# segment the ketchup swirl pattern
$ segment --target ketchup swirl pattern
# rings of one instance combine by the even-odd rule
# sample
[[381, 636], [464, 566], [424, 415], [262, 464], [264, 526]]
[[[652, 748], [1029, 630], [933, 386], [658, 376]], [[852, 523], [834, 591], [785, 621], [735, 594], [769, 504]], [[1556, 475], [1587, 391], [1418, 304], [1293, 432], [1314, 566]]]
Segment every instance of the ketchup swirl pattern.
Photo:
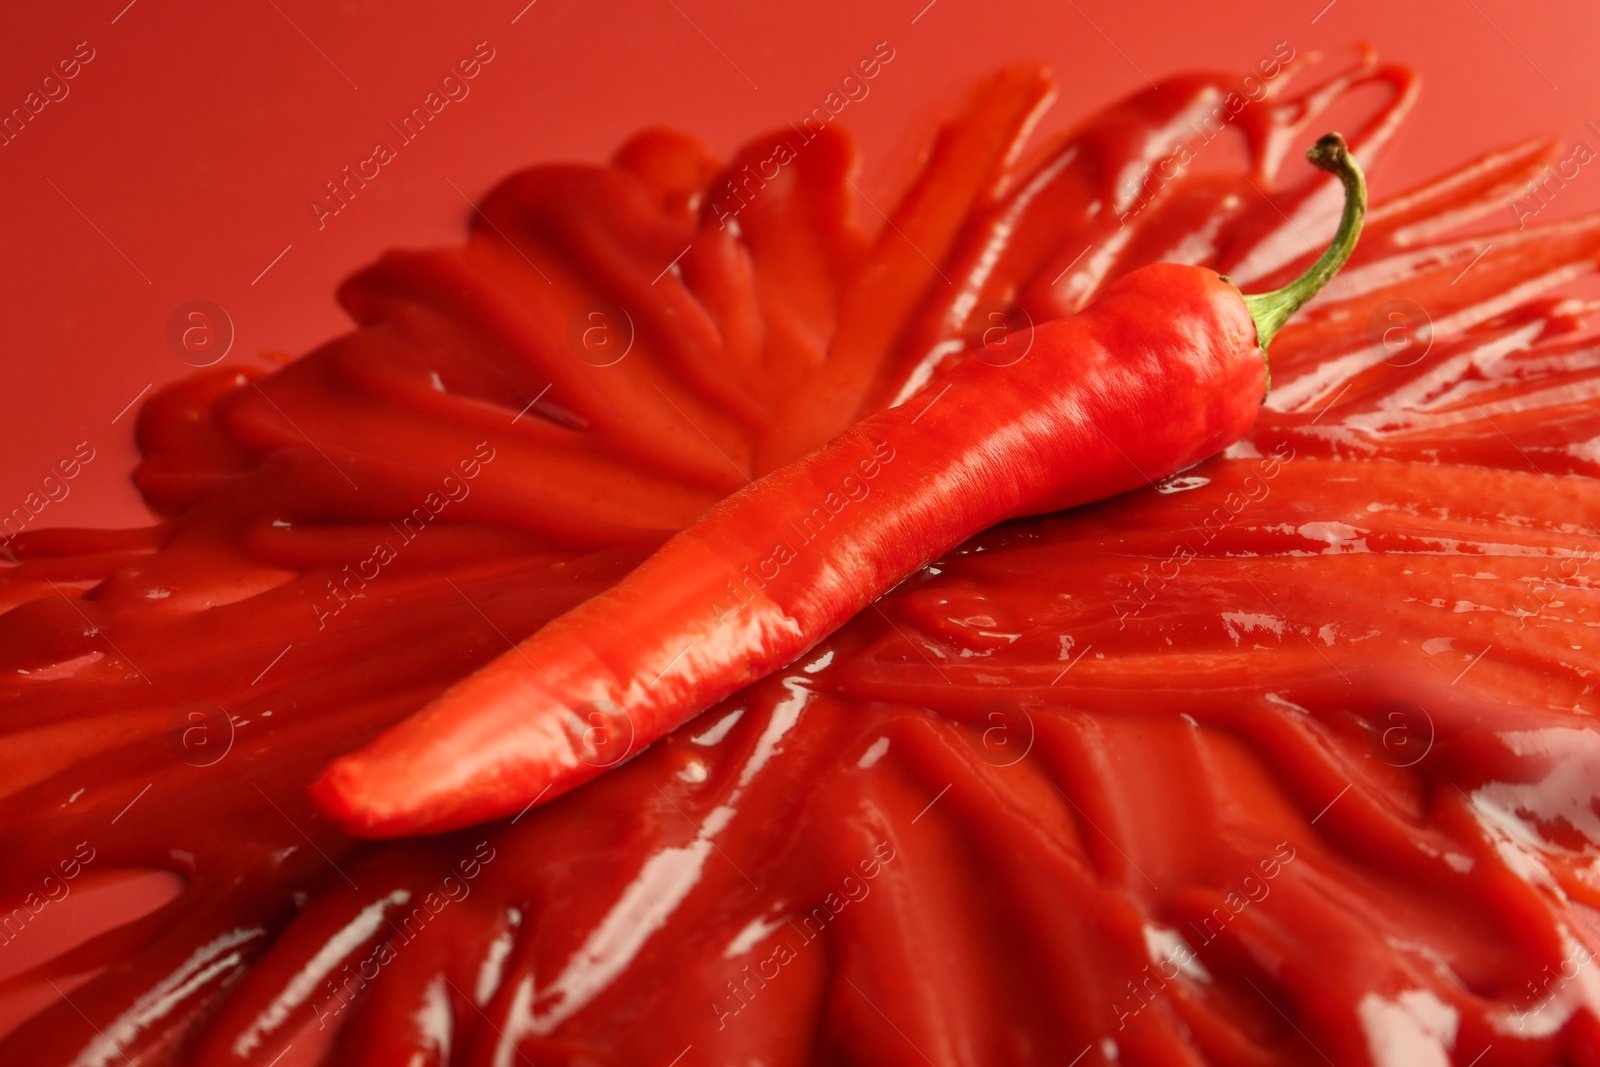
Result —
[[[1207, 263], [1254, 291], [1295, 275], [1334, 226], [1337, 186], [1278, 166], [1333, 102], [1373, 84], [1389, 95], [1350, 143], [1370, 165], [1393, 137], [1415, 94], [1409, 73], [1368, 58], [1306, 90], [1303, 59], [1231, 122], [1248, 148], [1245, 168], [1160, 167], [1179, 128], [1212, 112], [1235, 79], [1191, 74], [1125, 100], [1029, 156], [1016, 151], [1050, 84], [1031, 67], [998, 72], [936, 136], [886, 227], [857, 219], [851, 142], [830, 125], [721, 227], [704, 192], [757, 158], [769, 139], [721, 164], [677, 132], [640, 133], [606, 166], [537, 166], [489, 194], [464, 246], [387, 255], [340, 290], [357, 329], [270, 375], [218, 366], [162, 391], [140, 413], [138, 484], [163, 522], [134, 531], [26, 530], [1, 576], [0, 887], [16, 907], [78, 842], [93, 841], [96, 869], [154, 866], [186, 879], [172, 902], [5, 983], [68, 992], [0, 1043], [0, 1061], [22, 1064], [916, 1064], [1600, 1064], [1596, 693], [1600, 346], [1580, 331], [1587, 305], [1549, 293], [1597, 265], [1600, 220], [1587, 218], [1462, 238], [1544, 165], [1550, 145], [1517, 145], [1375, 207], [1352, 268], [1273, 343], [1273, 393], [1251, 438], [1197, 470], [1099, 506], [991, 529], [903, 585], [804, 660], [731, 699], [584, 789], [516, 819], [430, 840], [356, 843], [315, 818], [303, 790], [319, 770], [548, 619], [605, 587], [722, 496], [940, 373], [992, 325], [983, 308], [1041, 320], [1080, 309], [1111, 278], [1156, 259]], [[566, 345], [573, 316], [602, 305], [626, 311], [631, 347], [616, 361], [582, 359]], [[169, 743], [174, 714], [199, 702], [222, 709], [232, 742], [220, 758], [186, 759]], [[1367, 332], [1396, 299], [1427, 309], [1433, 328], [1425, 357], [1397, 359]], [[1125, 188], [1149, 194], [1130, 220], [1113, 208]]]

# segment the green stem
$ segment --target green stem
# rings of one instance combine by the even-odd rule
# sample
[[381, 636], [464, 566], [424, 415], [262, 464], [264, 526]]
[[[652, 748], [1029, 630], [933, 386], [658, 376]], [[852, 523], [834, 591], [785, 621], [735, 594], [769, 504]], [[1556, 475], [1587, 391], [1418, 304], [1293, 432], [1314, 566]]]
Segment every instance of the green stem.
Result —
[[1264, 351], [1284, 323], [1335, 275], [1353, 251], [1362, 228], [1367, 202], [1367, 191], [1363, 173], [1341, 134], [1329, 133], [1320, 138], [1306, 155], [1320, 169], [1338, 175], [1344, 185], [1346, 198], [1340, 224], [1331, 244], [1305, 273], [1280, 289], [1265, 293], [1244, 295], [1243, 300], [1257, 327], [1259, 347]]

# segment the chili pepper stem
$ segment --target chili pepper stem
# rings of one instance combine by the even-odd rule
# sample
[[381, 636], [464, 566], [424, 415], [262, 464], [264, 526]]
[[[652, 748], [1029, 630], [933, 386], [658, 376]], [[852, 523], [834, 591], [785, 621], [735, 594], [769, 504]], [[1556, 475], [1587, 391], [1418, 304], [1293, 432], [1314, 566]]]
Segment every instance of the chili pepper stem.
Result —
[[1342, 267], [1352, 252], [1362, 229], [1367, 203], [1365, 176], [1340, 133], [1327, 133], [1306, 153], [1309, 160], [1320, 169], [1337, 175], [1344, 185], [1346, 197], [1340, 224], [1331, 244], [1305, 273], [1280, 289], [1265, 293], [1244, 295], [1243, 300], [1257, 327], [1259, 347], [1265, 352], [1271, 340], [1288, 319], [1317, 293]]

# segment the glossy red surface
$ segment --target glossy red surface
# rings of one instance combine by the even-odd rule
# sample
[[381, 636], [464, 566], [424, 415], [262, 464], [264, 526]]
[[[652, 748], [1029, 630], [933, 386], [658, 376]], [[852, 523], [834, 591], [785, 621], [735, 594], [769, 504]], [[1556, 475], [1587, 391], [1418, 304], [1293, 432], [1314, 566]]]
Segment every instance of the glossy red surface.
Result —
[[[786, 412], [837, 403], [826, 358], [858, 286], [903, 281], [901, 326], [864, 351], [887, 398], [946, 340], [970, 340], [974, 307], [953, 312], [943, 285], [1006, 297], [1038, 319], [1077, 309], [1111, 279], [1157, 258], [1206, 263], [1254, 290], [1294, 275], [1332, 228], [1338, 191], [1292, 172], [1263, 200], [1297, 135], [1348, 85], [1384, 86], [1388, 101], [1352, 144], [1378, 158], [1411, 100], [1404, 71], [1373, 66], [1300, 99], [1286, 77], [1232, 125], [1255, 134], [1248, 172], [1186, 168], [1172, 181], [1145, 182], [1173, 142], [1140, 135], [1211, 115], [1237, 78], [1182, 78], [1009, 165], [955, 204], [905, 200], [881, 232], [858, 225], [840, 186], [846, 147], [767, 186], [739, 218], [743, 302], [708, 304], [691, 267], [652, 278], [695, 233], [684, 194], [710, 170], [691, 142], [652, 134], [605, 168], [541, 167], [500, 187], [465, 247], [389, 256], [342, 291], [359, 329], [266, 378], [214, 370], [160, 393], [140, 412], [141, 488], [168, 519], [152, 531], [32, 531], [15, 540], [0, 641], [11, 688], [4, 715], [6, 889], [18, 899], [84, 863], [173, 869], [188, 879], [177, 899], [10, 984], [92, 976], [0, 1045], [16, 1062], [269, 1062], [332, 1042], [337, 1063], [660, 1062], [1307, 1062], [1592, 1062], [1598, 1053], [1592, 971], [1596, 760], [1586, 646], [1594, 622], [1595, 345], [1576, 332], [1586, 306], [1540, 294], [1595, 265], [1600, 221], [1585, 219], [1466, 239], [1440, 229], [1495, 212], [1545, 161], [1535, 149], [1494, 155], [1375, 210], [1352, 271], [1273, 342], [1274, 395], [1251, 435], [1224, 458], [1106, 504], [996, 527], [908, 581], [794, 668], [743, 692], [579, 792], [504, 823], [417, 842], [358, 844], [313, 817], [302, 790], [315, 771], [553, 615], [601, 589], [770, 456], [807, 445]], [[611, 368], [582, 364], [564, 341], [573, 310], [598, 297], [638, 309], [640, 345]], [[1400, 298], [1433, 316], [1430, 351], [1387, 349], [1367, 331]], [[747, 413], [723, 392], [793, 373]], [[1129, 206], [1151, 195], [1125, 228], [1103, 221], [1105, 203]], [[965, 168], [970, 152], [933, 152], [929, 166]]]

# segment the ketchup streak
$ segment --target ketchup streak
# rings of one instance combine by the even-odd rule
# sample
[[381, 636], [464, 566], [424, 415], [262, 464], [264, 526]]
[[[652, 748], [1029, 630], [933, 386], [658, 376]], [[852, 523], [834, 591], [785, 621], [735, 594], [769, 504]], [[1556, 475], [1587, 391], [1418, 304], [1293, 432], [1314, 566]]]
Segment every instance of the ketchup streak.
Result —
[[[557, 615], [602, 591], [719, 500], [946, 372], [979, 342], [996, 301], [1038, 323], [1076, 313], [1114, 279], [1152, 261], [1198, 262], [1259, 293], [1299, 275], [1334, 229], [1339, 185], [1280, 165], [1330, 106], [1364, 85], [1392, 91], [1350, 147], [1370, 168], [1415, 99], [1411, 75], [1368, 58], [1308, 91], [1286, 72], [1232, 121], [1249, 145], [1248, 171], [1187, 168], [1154, 183], [1168, 131], [1210, 116], [1235, 79], [1194, 73], [1121, 102], [1031, 155], [1013, 156], [1050, 86], [1032, 67], [996, 73], [943, 128], [881, 233], [858, 224], [849, 140], [829, 126], [720, 229], [703, 204], [706, 189], [772, 150], [772, 136], [719, 164], [683, 134], [640, 133], [606, 166], [542, 166], [511, 177], [486, 198], [465, 247], [389, 254], [340, 290], [359, 328], [271, 375], [217, 367], [160, 392], [140, 412], [137, 483], [164, 521], [145, 531], [26, 530], [0, 580], [3, 889], [16, 909], [86, 841], [96, 870], [155, 866], [187, 879], [176, 900], [4, 984], [66, 992], [0, 1043], [0, 1063], [291, 1063], [324, 1047], [324, 1063], [1066, 1063], [1600, 1063], [1592, 969], [1600, 736], [1590, 725], [1600, 460], [1600, 345], [1577, 332], [1588, 306], [1538, 291], [1594, 268], [1600, 218], [1460, 238], [1453, 228], [1491, 215], [1552, 157], [1542, 142], [1491, 153], [1418, 190], [1375, 203], [1351, 264], [1272, 341], [1272, 392], [1252, 431], [1223, 457], [1110, 502], [991, 528], [915, 575], [789, 668], [729, 698], [579, 791], [496, 823], [424, 840], [356, 842], [314, 813], [304, 790], [328, 761], [367, 742]], [[626, 310], [636, 334], [625, 359], [595, 367], [566, 346], [572, 317], [600, 301]], [[1395, 358], [1366, 332], [1376, 311], [1400, 298], [1427, 308], [1436, 330], [1425, 358]], [[1150, 198], [1124, 226], [1111, 206], [1128, 187]], [[195, 756], [193, 723], [225, 751]]]

